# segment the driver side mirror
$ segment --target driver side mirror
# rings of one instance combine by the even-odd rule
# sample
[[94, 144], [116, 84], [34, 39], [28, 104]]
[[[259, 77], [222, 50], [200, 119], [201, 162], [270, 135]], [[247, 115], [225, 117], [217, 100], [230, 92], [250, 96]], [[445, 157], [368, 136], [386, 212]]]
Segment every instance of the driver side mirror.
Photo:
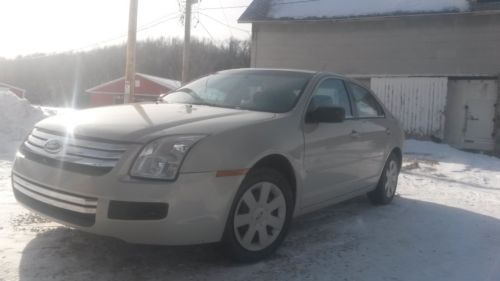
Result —
[[345, 109], [342, 107], [337, 107], [333, 106], [329, 107], [321, 106], [306, 114], [306, 123], [342, 123], [345, 119]]

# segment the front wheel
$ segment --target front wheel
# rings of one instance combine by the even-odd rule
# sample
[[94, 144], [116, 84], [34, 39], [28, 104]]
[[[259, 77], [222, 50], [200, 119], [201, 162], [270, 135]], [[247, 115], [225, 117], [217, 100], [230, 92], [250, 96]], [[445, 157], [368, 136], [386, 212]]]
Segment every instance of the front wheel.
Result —
[[368, 197], [373, 204], [381, 205], [385, 205], [390, 203], [394, 198], [398, 182], [398, 178], [400, 170], [400, 164], [398, 158], [393, 152], [388, 159], [385, 165], [380, 178], [377, 188], [373, 191], [368, 193]]
[[270, 169], [260, 169], [251, 172], [243, 182], [234, 200], [226, 226], [225, 232], [222, 243], [225, 253], [231, 258], [238, 261], [247, 262], [252, 262], [260, 260], [270, 255], [277, 249], [284, 239], [290, 223], [292, 212], [293, 202], [290, 185], [286, 179], [277, 171]]

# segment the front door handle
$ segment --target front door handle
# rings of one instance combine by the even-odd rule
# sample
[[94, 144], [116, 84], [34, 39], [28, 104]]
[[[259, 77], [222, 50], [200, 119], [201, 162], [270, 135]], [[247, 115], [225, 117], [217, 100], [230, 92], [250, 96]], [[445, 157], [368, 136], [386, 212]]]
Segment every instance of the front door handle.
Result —
[[387, 135], [391, 135], [392, 133], [390, 129], [388, 127], [385, 131]]
[[360, 136], [359, 132], [358, 132], [355, 130], [354, 130], [350, 133], [350, 137], [353, 138], [359, 138]]

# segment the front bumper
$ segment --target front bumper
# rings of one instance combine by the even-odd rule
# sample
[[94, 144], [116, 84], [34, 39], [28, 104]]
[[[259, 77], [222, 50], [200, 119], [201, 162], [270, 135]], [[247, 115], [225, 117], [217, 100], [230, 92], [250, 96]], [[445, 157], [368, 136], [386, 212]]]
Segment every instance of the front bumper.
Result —
[[[121, 239], [132, 243], [174, 245], [200, 244], [221, 241], [231, 204], [243, 177], [216, 177], [215, 172], [181, 173], [175, 182], [138, 180], [129, 177], [117, 168], [104, 175], [88, 175], [47, 165], [24, 157], [17, 157], [13, 167], [13, 189], [18, 201], [29, 209], [48, 217], [57, 222], [89, 232]], [[158, 213], [147, 216], [132, 217], [128, 219], [116, 219], [116, 209], [131, 204], [135, 206], [158, 206]], [[110, 205], [114, 205], [114, 212], [110, 212]], [[162, 214], [163, 206], [167, 208]]]

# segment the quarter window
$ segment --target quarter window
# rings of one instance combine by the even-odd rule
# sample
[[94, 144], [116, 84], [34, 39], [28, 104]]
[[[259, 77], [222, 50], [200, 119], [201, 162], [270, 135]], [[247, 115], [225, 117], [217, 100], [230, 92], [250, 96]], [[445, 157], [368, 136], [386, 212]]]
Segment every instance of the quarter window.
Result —
[[369, 91], [355, 84], [349, 83], [354, 104], [357, 110], [358, 117], [364, 118], [379, 117], [383, 117], [384, 113], [381, 106]]
[[331, 107], [333, 106], [342, 107], [345, 109], [346, 117], [352, 117], [352, 112], [349, 99], [348, 94], [343, 81], [338, 79], [329, 79], [322, 82], [318, 87], [312, 97], [311, 102], [309, 106], [309, 111], [313, 110], [320, 106]]

